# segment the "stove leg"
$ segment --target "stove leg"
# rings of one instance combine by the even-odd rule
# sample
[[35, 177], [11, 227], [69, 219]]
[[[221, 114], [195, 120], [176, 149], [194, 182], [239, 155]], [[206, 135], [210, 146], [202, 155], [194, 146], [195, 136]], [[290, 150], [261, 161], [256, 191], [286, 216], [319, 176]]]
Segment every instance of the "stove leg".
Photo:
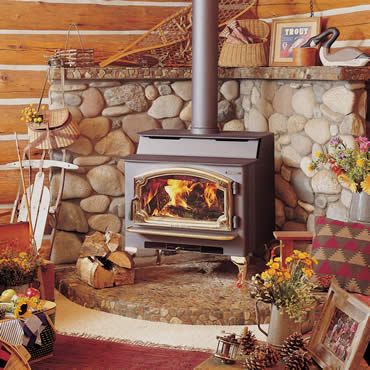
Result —
[[237, 277], [237, 287], [244, 287], [247, 279], [247, 274], [249, 261], [249, 257], [237, 257], [231, 256], [231, 261], [238, 267], [239, 271]]
[[156, 263], [157, 265], [161, 265], [161, 250], [157, 249], [156, 252]]

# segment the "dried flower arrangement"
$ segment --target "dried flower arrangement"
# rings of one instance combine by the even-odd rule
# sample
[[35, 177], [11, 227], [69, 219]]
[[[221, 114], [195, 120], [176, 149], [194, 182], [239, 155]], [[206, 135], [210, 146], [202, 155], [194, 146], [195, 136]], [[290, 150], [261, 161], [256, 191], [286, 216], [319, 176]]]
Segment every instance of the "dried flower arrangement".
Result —
[[267, 264], [268, 269], [260, 274], [253, 275], [250, 289], [250, 293], [252, 297], [267, 303], [272, 303], [280, 310], [284, 310], [290, 318], [298, 322], [302, 322], [305, 318], [308, 312], [314, 308], [316, 301], [313, 291], [316, 286], [313, 269], [313, 264], [317, 264], [316, 259], [310, 256], [308, 253], [294, 250], [293, 254], [285, 259], [285, 264], [282, 264], [280, 257], [272, 258]]
[[0, 286], [14, 286], [26, 284], [32, 282], [35, 276], [37, 269], [41, 262], [38, 257], [28, 254], [24, 252], [20, 252], [19, 254], [15, 256], [8, 253], [3, 255], [0, 259]]
[[[27, 123], [37, 123], [39, 124], [43, 122], [43, 113], [41, 113], [36, 109], [34, 108], [33, 104], [30, 104], [30, 105], [21, 110], [21, 115], [20, 119], [21, 121], [25, 121]], [[46, 110], [46, 106], [42, 105], [44, 106], [41, 106], [41, 111], [45, 111]]]
[[335, 174], [342, 185], [348, 188], [353, 192], [361, 192], [363, 191], [370, 195], [370, 141], [365, 137], [359, 137], [355, 139], [355, 148], [348, 148], [339, 137], [335, 137], [330, 140], [328, 153], [316, 152], [315, 155], [316, 159], [311, 164], [309, 168], [312, 171], [327, 165]]

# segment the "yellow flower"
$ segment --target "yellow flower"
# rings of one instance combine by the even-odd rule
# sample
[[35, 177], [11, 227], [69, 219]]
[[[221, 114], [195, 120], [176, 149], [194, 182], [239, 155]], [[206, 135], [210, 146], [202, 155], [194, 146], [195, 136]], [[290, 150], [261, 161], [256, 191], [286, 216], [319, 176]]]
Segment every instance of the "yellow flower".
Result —
[[365, 163], [365, 159], [361, 158], [359, 159], [357, 159], [356, 164], [357, 166], [361, 168], [363, 167]]
[[365, 180], [361, 182], [361, 186], [362, 190], [366, 192], [369, 196], [370, 194], [370, 175], [366, 175], [368, 176], [364, 179]]
[[293, 258], [292, 260], [292, 257], [287, 257], [286, 259], [286, 263], [288, 263], [292, 262]]
[[276, 262], [280, 262], [280, 257], [275, 257], [274, 260]]
[[315, 151], [314, 155], [317, 159], [318, 158], [322, 155], [321, 151]]
[[291, 274], [287, 271], [285, 272], [284, 273], [284, 278], [288, 280], [289, 279], [291, 278]]
[[275, 262], [273, 264], [272, 262], [271, 268], [274, 269], [279, 269], [280, 267], [279, 263]]
[[348, 188], [353, 192], [355, 192], [357, 191], [357, 187], [355, 182], [349, 179], [348, 176], [342, 174], [338, 176], [338, 179], [342, 184], [343, 185]]
[[314, 257], [312, 257], [312, 261], [315, 262], [313, 263], [317, 265], [318, 263], [317, 259]]
[[313, 272], [312, 269], [306, 268], [302, 268], [303, 273], [308, 277], [312, 277], [313, 276]]

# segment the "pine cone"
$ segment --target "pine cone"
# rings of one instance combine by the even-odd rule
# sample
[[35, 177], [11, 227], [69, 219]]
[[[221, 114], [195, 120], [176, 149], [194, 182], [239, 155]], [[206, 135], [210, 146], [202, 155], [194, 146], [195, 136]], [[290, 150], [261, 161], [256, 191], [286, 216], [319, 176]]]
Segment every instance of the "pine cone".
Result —
[[297, 333], [294, 333], [288, 337], [284, 342], [280, 351], [281, 356], [282, 358], [290, 356], [293, 352], [299, 349], [305, 349], [305, 346], [304, 341], [302, 335]]
[[246, 355], [253, 351], [255, 348], [257, 340], [256, 341], [255, 335], [246, 327], [244, 328], [242, 336], [240, 340], [240, 350], [242, 354]]
[[290, 370], [309, 370], [312, 363], [312, 359], [308, 352], [302, 349], [298, 349], [289, 355], [289, 356], [284, 358], [285, 365], [285, 369]]
[[4, 319], [5, 318], [6, 310], [5, 308], [1, 307], [0, 308], [0, 320]]
[[265, 344], [261, 344], [256, 347], [254, 353], [259, 353], [263, 355], [264, 357], [264, 366], [267, 367], [271, 367], [275, 365], [278, 361], [280, 357], [280, 356], [277, 350], [272, 347], [271, 345]]
[[265, 357], [263, 353], [261, 352], [253, 352], [245, 358], [245, 363], [244, 365], [246, 370], [263, 370], [266, 368], [265, 363]]

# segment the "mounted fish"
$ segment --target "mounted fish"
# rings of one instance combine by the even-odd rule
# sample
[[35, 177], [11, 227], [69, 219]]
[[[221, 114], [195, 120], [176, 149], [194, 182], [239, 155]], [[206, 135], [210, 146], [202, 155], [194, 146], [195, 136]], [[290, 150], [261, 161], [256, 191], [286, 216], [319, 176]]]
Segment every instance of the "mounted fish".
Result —
[[320, 49], [319, 53], [321, 62], [325, 66], [350, 66], [357, 67], [366, 66], [370, 60], [370, 56], [363, 52], [359, 49], [352, 47], [347, 47], [341, 48], [336, 51], [331, 51], [330, 49], [333, 44], [338, 38], [340, 33], [338, 29], [333, 27], [328, 29], [317, 35], [309, 39], [302, 47], [305, 48], [310, 47], [314, 47], [324, 42]]

